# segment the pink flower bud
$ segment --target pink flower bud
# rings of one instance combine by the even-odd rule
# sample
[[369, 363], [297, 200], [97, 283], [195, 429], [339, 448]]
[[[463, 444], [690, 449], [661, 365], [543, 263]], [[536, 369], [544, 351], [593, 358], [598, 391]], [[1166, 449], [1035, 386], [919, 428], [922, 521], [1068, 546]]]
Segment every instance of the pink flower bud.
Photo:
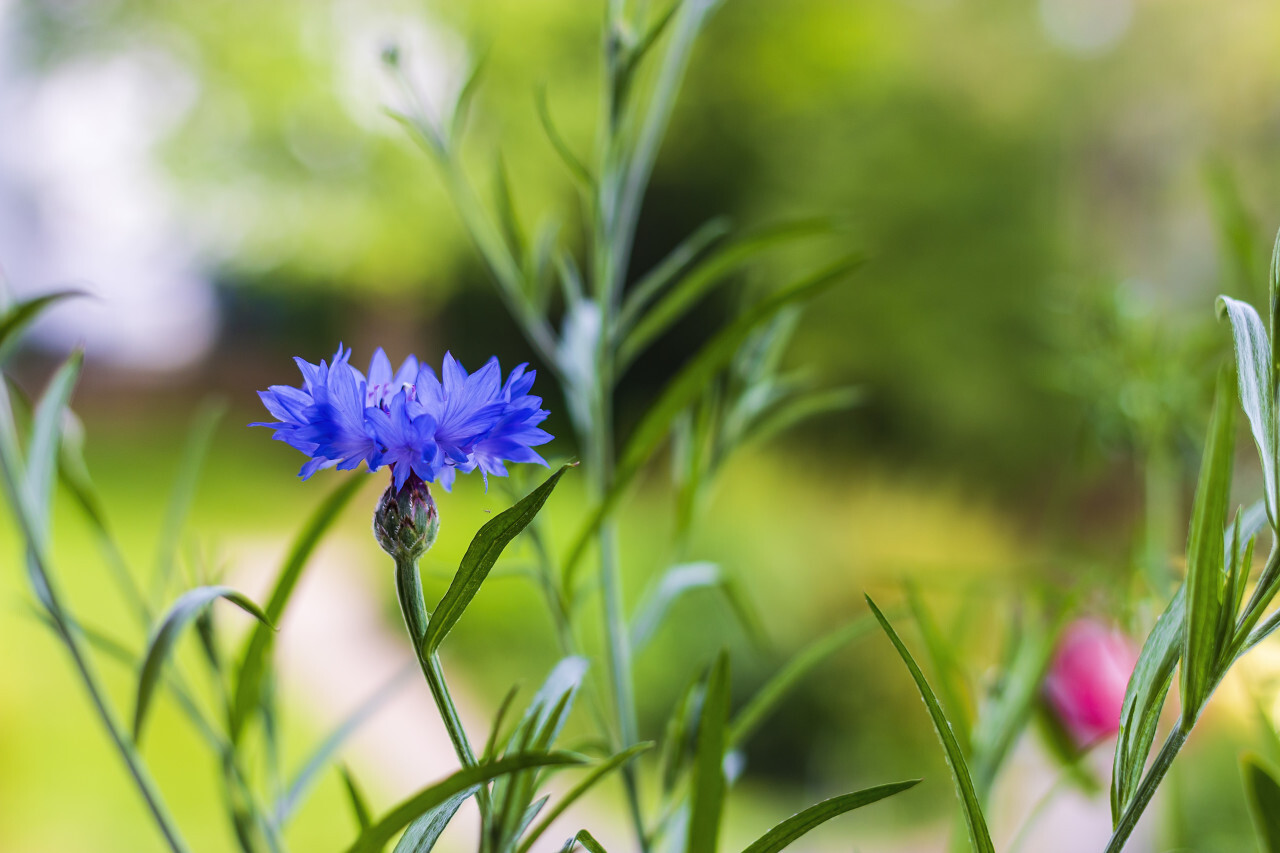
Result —
[[1097, 621], [1082, 618], [1069, 625], [1061, 637], [1043, 686], [1045, 698], [1076, 744], [1082, 749], [1115, 734], [1118, 730], [1126, 687], [1137, 660], [1137, 653], [1126, 635]]

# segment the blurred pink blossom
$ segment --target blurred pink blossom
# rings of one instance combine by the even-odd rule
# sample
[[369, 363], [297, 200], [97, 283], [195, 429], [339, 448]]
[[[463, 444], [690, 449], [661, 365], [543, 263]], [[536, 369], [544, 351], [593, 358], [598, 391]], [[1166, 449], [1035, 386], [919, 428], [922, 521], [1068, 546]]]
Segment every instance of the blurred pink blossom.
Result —
[[1044, 683], [1043, 691], [1048, 703], [1077, 745], [1083, 748], [1115, 734], [1118, 730], [1125, 690], [1137, 659], [1137, 650], [1124, 634], [1093, 619], [1080, 619], [1068, 626], [1061, 637]]

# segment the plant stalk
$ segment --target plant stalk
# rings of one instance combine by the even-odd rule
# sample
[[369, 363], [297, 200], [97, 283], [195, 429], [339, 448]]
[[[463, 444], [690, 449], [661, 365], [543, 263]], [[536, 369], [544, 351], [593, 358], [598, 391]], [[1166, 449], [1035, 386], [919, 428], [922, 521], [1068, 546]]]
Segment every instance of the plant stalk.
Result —
[[1105, 850], [1105, 853], [1120, 853], [1171, 766], [1177, 754], [1185, 743], [1190, 732], [1190, 727], [1180, 720], [1172, 730], [1140, 784], [1133, 800], [1124, 811]]

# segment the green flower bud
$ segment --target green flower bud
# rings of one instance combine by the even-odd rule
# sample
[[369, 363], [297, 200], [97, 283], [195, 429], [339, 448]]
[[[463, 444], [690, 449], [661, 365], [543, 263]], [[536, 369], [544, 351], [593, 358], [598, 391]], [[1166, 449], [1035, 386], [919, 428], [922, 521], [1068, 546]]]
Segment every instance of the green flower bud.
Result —
[[437, 537], [440, 522], [436, 505], [427, 484], [412, 474], [398, 491], [392, 483], [380, 498], [373, 520], [373, 532], [380, 546], [390, 555], [399, 561], [415, 560], [428, 551]]

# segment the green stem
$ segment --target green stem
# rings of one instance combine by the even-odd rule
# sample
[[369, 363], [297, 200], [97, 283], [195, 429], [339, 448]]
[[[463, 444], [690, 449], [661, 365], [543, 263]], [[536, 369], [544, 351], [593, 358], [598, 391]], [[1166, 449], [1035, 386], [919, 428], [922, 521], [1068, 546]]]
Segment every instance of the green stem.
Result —
[[[396, 558], [396, 588], [401, 608], [419, 664], [458, 758], [464, 768], [476, 766], [476, 757], [457, 711], [437, 656], [425, 653], [423, 644], [430, 616], [426, 609], [417, 560]], [[483, 820], [487, 826], [490, 814], [488, 790], [482, 785], [477, 796]]]
[[1171, 766], [1174, 759], [1186, 741], [1191, 727], [1184, 728], [1185, 722], [1179, 721], [1169, 735], [1138, 788], [1133, 799], [1123, 813], [1106, 848], [1105, 853], [1120, 853]]

